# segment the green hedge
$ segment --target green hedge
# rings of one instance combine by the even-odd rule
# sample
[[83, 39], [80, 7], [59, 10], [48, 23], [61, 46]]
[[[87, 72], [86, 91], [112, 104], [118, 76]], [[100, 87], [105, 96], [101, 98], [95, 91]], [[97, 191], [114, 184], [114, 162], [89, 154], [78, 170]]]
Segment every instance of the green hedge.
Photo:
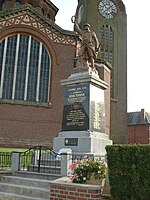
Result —
[[150, 145], [115, 145], [111, 146], [106, 147], [108, 163], [109, 172], [110, 190], [112, 197], [116, 200], [150, 200]]

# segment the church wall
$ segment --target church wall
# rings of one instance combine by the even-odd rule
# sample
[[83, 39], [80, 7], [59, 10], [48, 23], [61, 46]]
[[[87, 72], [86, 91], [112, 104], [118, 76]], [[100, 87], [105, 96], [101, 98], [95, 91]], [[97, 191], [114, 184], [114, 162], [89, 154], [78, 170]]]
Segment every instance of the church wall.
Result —
[[[75, 49], [74, 45], [55, 43], [53, 42], [36, 30], [35, 30], [30, 27], [28, 32], [28, 27], [21, 26], [17, 26], [15, 30], [14, 35], [18, 31], [23, 33], [29, 33], [34, 35], [46, 45], [51, 55], [52, 61], [51, 77], [50, 92], [50, 105], [44, 106], [33, 104], [23, 103], [22, 105], [12, 101], [11, 103], [6, 101], [4, 103], [1, 99], [0, 106], [0, 146], [19, 147], [30, 147], [36, 145], [46, 145], [51, 147], [52, 145], [53, 138], [58, 135], [61, 129], [61, 120], [63, 108], [63, 88], [60, 84], [60, 80], [66, 78], [70, 75], [73, 70], [74, 63]], [[5, 36], [11, 34], [12, 28], [11, 30], [6, 28], [1, 36]]]

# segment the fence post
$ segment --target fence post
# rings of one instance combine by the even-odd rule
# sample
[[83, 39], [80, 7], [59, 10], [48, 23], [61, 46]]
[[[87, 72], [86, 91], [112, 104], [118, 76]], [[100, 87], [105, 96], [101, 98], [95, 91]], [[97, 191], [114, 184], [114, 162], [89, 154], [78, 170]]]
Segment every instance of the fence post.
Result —
[[72, 150], [70, 149], [62, 149], [63, 151], [62, 150], [60, 156], [61, 154], [61, 175], [62, 177], [67, 176], [69, 171], [70, 171], [69, 167], [72, 163]]
[[20, 153], [18, 152], [12, 152], [12, 166], [11, 167], [13, 176], [15, 173], [15, 172], [19, 171], [20, 167]]

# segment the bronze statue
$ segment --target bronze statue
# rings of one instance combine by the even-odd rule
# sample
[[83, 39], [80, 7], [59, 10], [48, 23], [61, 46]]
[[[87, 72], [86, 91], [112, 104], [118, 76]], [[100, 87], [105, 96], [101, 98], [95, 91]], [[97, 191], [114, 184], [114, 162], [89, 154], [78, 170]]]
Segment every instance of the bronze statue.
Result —
[[95, 33], [91, 31], [90, 26], [88, 23], [84, 24], [84, 30], [82, 31], [79, 27], [76, 21], [76, 19], [74, 15], [71, 19], [72, 23], [74, 23], [75, 30], [81, 37], [81, 46], [79, 50], [78, 55], [80, 59], [80, 65], [83, 66], [87, 66], [87, 62], [91, 63], [91, 68], [94, 69], [95, 69], [94, 62], [98, 54], [99, 50], [99, 42]]

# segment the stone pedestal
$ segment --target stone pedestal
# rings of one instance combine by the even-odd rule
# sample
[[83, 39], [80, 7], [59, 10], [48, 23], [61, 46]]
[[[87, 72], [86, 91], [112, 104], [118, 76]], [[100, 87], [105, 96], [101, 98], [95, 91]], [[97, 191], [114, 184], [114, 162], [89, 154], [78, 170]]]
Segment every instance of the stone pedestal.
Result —
[[105, 106], [104, 91], [108, 86], [104, 81], [100, 79], [98, 74], [96, 70], [91, 70], [90, 68], [87, 70], [85, 70], [74, 73], [67, 79], [61, 81], [61, 85], [65, 86], [64, 99], [64, 107], [62, 125], [62, 130], [59, 134], [58, 137], [54, 138], [53, 145], [53, 150], [57, 152], [62, 148], [71, 148], [74, 154], [105, 154], [105, 146], [112, 143], [105, 131]]

